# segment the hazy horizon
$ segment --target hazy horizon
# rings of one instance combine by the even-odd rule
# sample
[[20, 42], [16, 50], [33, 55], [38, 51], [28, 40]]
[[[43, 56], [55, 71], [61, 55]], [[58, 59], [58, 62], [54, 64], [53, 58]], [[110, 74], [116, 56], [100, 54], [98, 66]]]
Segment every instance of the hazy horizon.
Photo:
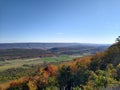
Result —
[[67, 43], [86, 43], [105, 44], [110, 44], [114, 43], [116, 38], [120, 35], [120, 1], [118, 0], [18, 0], [0, 0], [0, 43], [30, 43], [35, 42], [39, 43], [43, 42], [62, 43], [60, 42]]
[[[55, 44], [53, 43], [58, 44], [62, 44], [60, 43], [67, 44], [96, 44], [107, 45], [111, 45], [111, 43], [87, 43], [75, 42], [9, 42], [5, 43], [1, 42], [3, 43], [0, 42], [0, 44], [28, 44], [26, 43], [31, 44], [37, 44], [46, 43], [50, 44], [48, 43], [52, 44], [50, 43]], [[113, 43], [112, 42], [112, 44], [113, 44]]]

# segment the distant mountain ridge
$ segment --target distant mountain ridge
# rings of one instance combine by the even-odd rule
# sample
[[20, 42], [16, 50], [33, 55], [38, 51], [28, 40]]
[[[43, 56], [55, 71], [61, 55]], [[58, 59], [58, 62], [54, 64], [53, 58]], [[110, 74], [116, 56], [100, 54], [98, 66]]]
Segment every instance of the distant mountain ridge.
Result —
[[[85, 46], [83, 45], [87, 46], [86, 45], [90, 46], [94, 46], [98, 45], [96, 46], [100, 45], [100, 46], [103, 44], [94, 44], [80, 43], [0, 43], [0, 49], [11, 49], [15, 48], [22, 49], [20, 48], [25, 49], [48, 49], [56, 47], [56, 48], [61, 47], [65, 47], [76, 46], [80, 46], [78, 45], [82, 46], [80, 45]], [[110, 46], [108, 45], [107, 45], [105, 46]], [[103, 45], [104, 47], [104, 44]]]
[[29, 58], [44, 57], [49, 57], [63, 55], [73, 55], [77, 54], [82, 55], [86, 53], [89, 54], [96, 54], [94, 53], [104, 51], [110, 46], [108, 45], [95, 44], [91, 44], [75, 43], [11, 43], [7, 44], [0, 44], [0, 60], [10, 60], [14, 59]]
[[0, 44], [0, 49], [6, 49], [19, 48], [30, 49], [34, 49], [32, 48], [37, 49], [49, 49], [55, 47], [62, 47], [69, 46], [76, 45], [78, 44], [70, 43], [4, 43]]

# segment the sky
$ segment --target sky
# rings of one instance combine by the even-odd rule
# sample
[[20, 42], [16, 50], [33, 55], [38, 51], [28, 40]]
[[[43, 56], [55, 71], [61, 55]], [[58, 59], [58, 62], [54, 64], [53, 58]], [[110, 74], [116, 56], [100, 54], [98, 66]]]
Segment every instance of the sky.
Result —
[[8, 43], [29, 42], [66, 42], [87, 43], [91, 43], [106, 44], [110, 44], [114, 43], [116, 38], [120, 35], [120, 0], [0, 0], [0, 43]]

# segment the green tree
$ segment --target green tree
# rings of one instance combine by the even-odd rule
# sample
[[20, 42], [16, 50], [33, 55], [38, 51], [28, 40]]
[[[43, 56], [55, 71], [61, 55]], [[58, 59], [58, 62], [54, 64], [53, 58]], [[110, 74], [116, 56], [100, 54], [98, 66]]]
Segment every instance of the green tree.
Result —
[[120, 37], [119, 35], [117, 39], [116, 37], [116, 41], [117, 43], [120, 42]]
[[117, 72], [117, 80], [120, 80], [120, 64], [118, 64], [116, 68]]
[[71, 72], [70, 66], [67, 66], [63, 65], [59, 72], [58, 78], [58, 82], [60, 86], [60, 89], [63, 90], [70, 90], [72, 88], [73, 84], [73, 74]]
[[81, 62], [77, 62], [76, 64], [77, 70], [74, 74], [74, 81], [73, 82], [75, 87], [82, 85], [85, 85], [87, 83], [89, 75], [89, 72], [87, 66], [82, 64]]

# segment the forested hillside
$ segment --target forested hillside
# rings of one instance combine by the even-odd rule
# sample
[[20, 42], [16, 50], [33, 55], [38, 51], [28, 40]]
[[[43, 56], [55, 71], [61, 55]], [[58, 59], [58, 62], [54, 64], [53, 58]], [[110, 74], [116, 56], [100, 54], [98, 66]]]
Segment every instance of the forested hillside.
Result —
[[73, 61], [63, 62], [59, 64], [50, 64], [44, 67], [43, 66], [39, 67], [37, 71], [31, 76], [18, 79], [0, 85], [0, 90], [120, 90], [120, 39], [118, 38], [116, 43], [115, 43], [106, 50], [107, 51], [96, 53], [96, 54], [91, 56], [87, 56], [79, 58], [74, 59]]
[[[95, 54], [97, 52], [103, 51], [107, 49], [110, 46], [108, 45], [103, 45], [87, 44], [77, 44], [75, 45], [71, 43], [71, 44], [66, 43], [62, 44], [63, 43], [56, 44], [52, 43], [54, 44], [51, 43], [47, 44], [49, 43], [45, 43], [43, 44], [36, 44], [35, 43], [36, 47], [35, 46], [31, 46], [35, 44], [30, 44], [31, 49], [30, 47], [29, 49], [29, 46], [25, 46], [23, 45], [28, 45], [26, 44], [13, 44], [14, 45], [10, 44], [5, 44], [4, 48], [6, 45], [10, 46], [9, 45], [12, 47], [13, 47], [15, 48], [12, 48], [8, 47], [11, 49], [0, 49], [0, 61], [9, 60], [20, 59], [31, 58], [46, 57], [52, 57], [61, 55], [65, 54], [63, 55], [76, 55], [74, 54], [83, 55], [84, 53], [89, 54]], [[0, 43], [0, 47], [2, 47], [1, 45]], [[20, 46], [24, 46], [22, 47], [18, 47]], [[46, 49], [49, 47], [50, 49]], [[44, 47], [45, 49], [42, 48]], [[36, 46], [38, 45], [38, 47]], [[51, 46], [52, 48], [50, 48]], [[42, 49], [39, 49], [40, 48]]]
[[0, 52], [0, 61], [9, 60], [19, 59], [30, 58], [43, 57], [51, 57], [56, 55], [51, 54], [53, 53], [47, 50], [37, 49], [1, 49]]
[[[13, 49], [17, 48], [18, 49], [48, 49], [56, 47], [58, 48], [59, 47], [66, 47], [80, 45], [85, 45], [83, 46], [88, 45], [90, 44], [75, 43], [0, 43], [0, 49]], [[93, 45], [95, 45], [94, 43]]]

